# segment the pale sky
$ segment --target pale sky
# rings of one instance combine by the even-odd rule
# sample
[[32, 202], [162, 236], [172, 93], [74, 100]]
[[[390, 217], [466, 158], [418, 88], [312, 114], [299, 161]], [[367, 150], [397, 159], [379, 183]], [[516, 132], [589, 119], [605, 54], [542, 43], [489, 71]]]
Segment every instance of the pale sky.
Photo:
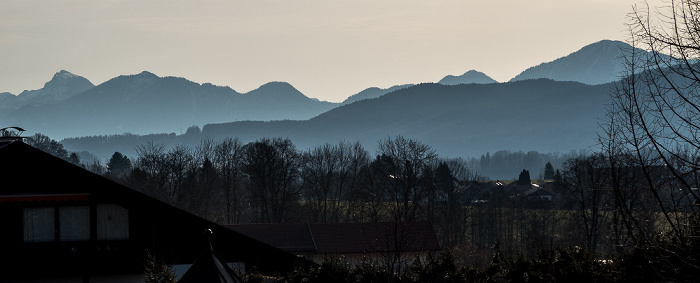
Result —
[[398, 84], [436, 82], [446, 75], [459, 75], [473, 69], [483, 72], [498, 81], [507, 81], [525, 69], [569, 54], [588, 44], [604, 39], [623, 40], [627, 39], [626, 16], [640, 0], [352, 0], [255, 0], [237, 1], [215, 0], [115, 0], [85, 1], [0, 0], [0, 91], [17, 94], [26, 89], [39, 89], [57, 72], [63, 69], [85, 77], [96, 85], [120, 75], [136, 74], [146, 70], [161, 76], [183, 77], [192, 81], [230, 87], [239, 92], [247, 92], [271, 81], [286, 81], [309, 97], [338, 102], [368, 87], [386, 88]]

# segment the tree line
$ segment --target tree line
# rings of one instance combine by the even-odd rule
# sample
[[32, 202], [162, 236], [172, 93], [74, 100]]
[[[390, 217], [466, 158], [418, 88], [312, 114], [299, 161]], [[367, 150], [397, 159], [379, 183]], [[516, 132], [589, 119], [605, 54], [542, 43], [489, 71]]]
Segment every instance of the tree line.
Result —
[[[483, 268], [493, 265], [494, 245], [498, 244], [498, 254], [536, 258], [542, 251], [578, 247], [598, 259], [609, 259], [635, 251], [641, 238], [649, 239], [649, 235], [663, 235], [679, 227], [692, 227], [692, 204], [688, 196], [671, 189], [657, 187], [655, 196], [645, 185], [645, 180], [667, 177], [669, 172], [661, 167], [643, 169], [632, 154], [605, 155], [602, 151], [569, 157], [557, 170], [549, 161], [542, 169], [550, 179], [532, 182], [529, 170], [523, 169], [518, 179], [511, 183], [488, 180], [470, 169], [469, 162], [462, 159], [442, 159], [429, 146], [418, 141], [400, 136], [379, 141], [377, 153], [372, 155], [358, 143], [327, 144], [305, 151], [298, 151], [290, 139], [265, 138], [246, 144], [232, 137], [218, 141], [203, 140], [194, 148], [180, 145], [171, 147], [150, 143], [138, 147], [133, 160], [118, 152], [114, 153], [105, 167], [93, 164], [85, 167], [123, 184], [190, 212], [221, 224], [304, 222], [316, 223], [377, 222], [381, 221], [402, 223], [419, 220], [430, 220], [441, 245], [448, 252], [457, 266]], [[414, 259], [407, 256], [399, 249], [380, 264], [388, 268], [387, 275], [410, 271]], [[71, 155], [49, 139], [36, 135], [26, 141], [69, 160]], [[538, 185], [553, 195], [551, 199], [534, 198], [515, 188], [536, 189]], [[686, 202], [686, 207], [675, 206], [664, 211], [657, 206], [659, 198], [668, 204]]]

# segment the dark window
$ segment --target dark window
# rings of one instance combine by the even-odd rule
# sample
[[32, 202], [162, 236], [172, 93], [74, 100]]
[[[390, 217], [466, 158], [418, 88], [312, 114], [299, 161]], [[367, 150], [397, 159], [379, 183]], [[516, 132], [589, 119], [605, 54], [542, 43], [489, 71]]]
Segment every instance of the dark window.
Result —
[[40, 207], [36, 208], [24, 208], [23, 212], [24, 234], [24, 242], [50, 242], [55, 240], [55, 215], [53, 207]]
[[90, 239], [90, 210], [88, 206], [77, 206], [75, 207], [60, 207], [59, 210], [60, 219], [59, 223], [60, 229], [60, 241], [84, 241]]
[[129, 238], [129, 229], [128, 210], [120, 206], [113, 204], [101, 204], [97, 206], [96, 226], [97, 224], [97, 240], [125, 240]]

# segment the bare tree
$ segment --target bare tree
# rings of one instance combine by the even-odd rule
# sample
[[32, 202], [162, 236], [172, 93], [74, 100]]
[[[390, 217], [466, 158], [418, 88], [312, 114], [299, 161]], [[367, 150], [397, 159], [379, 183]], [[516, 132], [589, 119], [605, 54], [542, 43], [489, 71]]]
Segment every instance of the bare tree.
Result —
[[388, 138], [379, 142], [378, 153], [380, 157], [375, 169], [378, 174], [377, 179], [386, 190], [387, 201], [387, 207], [390, 213], [390, 218], [393, 223], [393, 249], [385, 256], [387, 269], [400, 274], [402, 269], [406, 267], [407, 261], [404, 252], [413, 228], [411, 221], [416, 221], [428, 189], [423, 181], [425, 171], [437, 156], [435, 152], [431, 147], [416, 140], [408, 139], [400, 135], [395, 138]]
[[193, 174], [195, 169], [194, 158], [191, 148], [184, 145], [176, 145], [167, 152], [165, 157], [168, 169], [169, 200], [178, 206], [187, 210], [189, 204], [186, 197], [188, 195], [184, 193], [186, 179]]
[[47, 153], [65, 160], [68, 160], [69, 156], [63, 145], [57, 141], [52, 139], [45, 135], [38, 133], [25, 139], [25, 142], [30, 145]]
[[298, 204], [300, 190], [299, 169], [300, 156], [290, 140], [278, 138], [272, 139], [265, 138], [248, 144], [243, 149], [242, 162], [243, 173], [247, 176], [250, 201], [252, 206], [254, 221], [268, 223], [283, 222], [294, 220], [294, 210]]
[[168, 176], [169, 170], [165, 155], [165, 146], [150, 142], [145, 145], [138, 146], [136, 149], [137, 157], [131, 177], [132, 186], [138, 190], [168, 203], [175, 204], [170, 198], [168, 190]]
[[399, 222], [406, 221], [411, 221], [416, 219], [416, 213], [422, 201], [425, 191], [420, 182], [423, 171], [437, 156], [435, 152], [431, 147], [416, 140], [409, 139], [398, 135], [395, 139], [388, 138], [379, 142], [378, 154], [383, 158], [383, 165], [379, 168], [384, 176], [382, 176], [389, 191], [389, 195], [391, 202], [392, 219]]
[[[629, 16], [630, 37], [629, 41], [634, 48], [625, 52], [625, 72], [612, 93], [613, 102], [609, 109], [604, 128], [603, 150], [610, 155], [611, 165], [616, 165], [611, 159], [623, 153], [634, 157], [634, 167], [640, 174], [641, 180], [638, 184], [646, 189], [647, 195], [654, 204], [661, 221], [650, 227], [643, 224], [656, 221], [636, 218], [623, 199], [621, 186], [613, 185], [620, 210], [628, 220], [627, 225], [637, 246], [656, 246], [658, 254], [667, 254], [668, 269], [657, 270], [660, 277], [682, 275], [681, 269], [670, 268], [674, 265], [683, 265], [685, 270], [700, 271], [700, 261], [696, 255], [688, 254], [698, 233], [698, 205], [700, 198], [695, 188], [700, 185], [694, 177], [700, 168], [700, 66], [700, 0], [671, 0], [663, 7], [636, 6]], [[615, 175], [618, 169], [611, 174], [616, 183], [622, 180]], [[651, 230], [657, 233], [643, 233]]]
[[311, 212], [313, 222], [326, 223], [335, 223], [346, 219], [347, 205], [348, 196], [351, 192], [352, 188], [357, 186], [359, 169], [367, 163], [367, 154], [358, 143], [352, 145], [346, 142], [342, 142], [337, 145], [326, 144], [313, 149], [303, 154], [303, 161], [301, 170], [303, 179], [303, 190], [304, 198]]
[[220, 171], [221, 180], [220, 184], [224, 194], [225, 205], [225, 222], [232, 224], [240, 223], [243, 215], [244, 205], [245, 191], [242, 184], [241, 161], [242, 153], [242, 145], [238, 139], [228, 138], [218, 143], [215, 148], [214, 162]]
[[574, 217], [577, 221], [576, 229], [580, 229], [580, 234], [585, 242], [585, 246], [589, 251], [594, 253], [597, 251], [599, 243], [604, 236], [605, 228], [608, 222], [609, 215], [612, 211], [611, 204], [606, 201], [611, 198], [609, 193], [608, 178], [608, 171], [605, 165], [603, 155], [593, 155], [576, 157], [571, 159], [565, 163], [564, 174], [564, 185], [568, 192], [567, 199], [570, 206], [574, 212]]

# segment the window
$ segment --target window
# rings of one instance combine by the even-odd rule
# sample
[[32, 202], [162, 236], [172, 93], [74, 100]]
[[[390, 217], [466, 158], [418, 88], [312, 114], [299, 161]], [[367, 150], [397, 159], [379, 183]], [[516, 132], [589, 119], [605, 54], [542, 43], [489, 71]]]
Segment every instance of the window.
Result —
[[81, 241], [90, 239], [90, 210], [88, 206], [78, 206], [76, 207], [59, 207], [59, 213], [60, 219], [59, 223], [60, 229], [60, 241]]
[[102, 204], [97, 206], [97, 217], [96, 215], [97, 223], [97, 240], [125, 240], [129, 238], [129, 227], [128, 210], [120, 206], [113, 204]]
[[55, 227], [54, 207], [40, 207], [38, 208], [24, 208], [23, 212], [24, 234], [24, 242], [49, 242], [55, 240], [55, 232], [54, 225]]
[[95, 214], [91, 215], [91, 210], [89, 206], [47, 207], [24, 208], [23, 212], [24, 234], [24, 242], [52, 242], [57, 240], [64, 241], [86, 241], [91, 239], [91, 217], [95, 218], [96, 228], [96, 236], [98, 240], [127, 240], [129, 237], [129, 217], [127, 209], [115, 204], [101, 204], [96, 206]]

